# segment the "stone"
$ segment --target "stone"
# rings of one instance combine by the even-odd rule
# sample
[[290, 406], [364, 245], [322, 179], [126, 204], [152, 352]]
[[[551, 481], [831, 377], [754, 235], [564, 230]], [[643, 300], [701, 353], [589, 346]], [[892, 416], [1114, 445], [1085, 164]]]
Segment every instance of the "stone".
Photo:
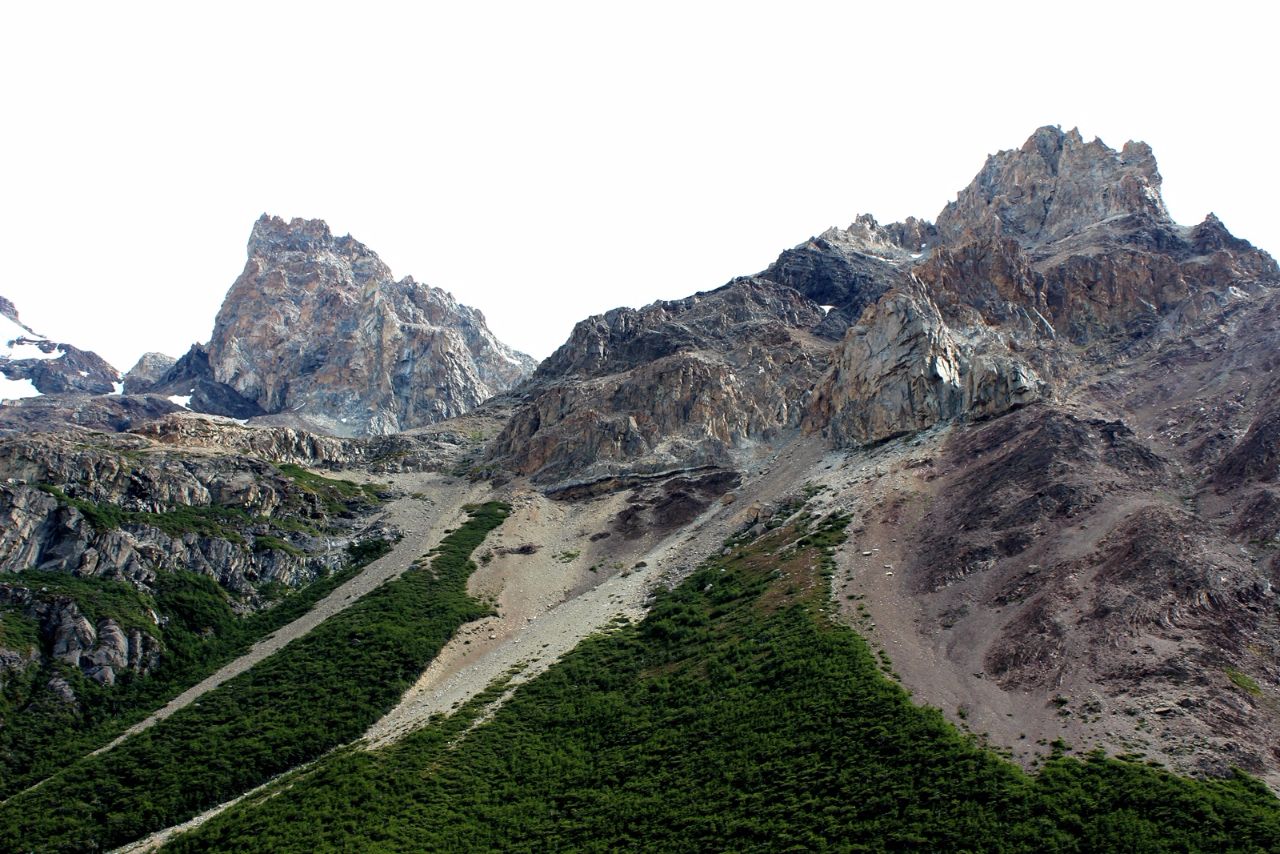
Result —
[[297, 425], [345, 436], [389, 434], [466, 413], [491, 396], [510, 387], [532, 371], [534, 361], [499, 342], [489, 330], [481, 312], [460, 304], [444, 290], [417, 283], [410, 277], [396, 281], [378, 255], [349, 236], [335, 238], [322, 220], [289, 220], [264, 215], [255, 223], [248, 245], [248, 261], [220, 308], [206, 352], [212, 378], [267, 413], [286, 413]]

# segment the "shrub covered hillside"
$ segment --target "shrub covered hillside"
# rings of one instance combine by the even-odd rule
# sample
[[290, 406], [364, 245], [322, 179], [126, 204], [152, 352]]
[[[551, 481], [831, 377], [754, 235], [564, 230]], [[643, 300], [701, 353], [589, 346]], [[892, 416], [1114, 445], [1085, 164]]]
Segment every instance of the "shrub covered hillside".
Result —
[[1057, 756], [1031, 777], [948, 724], [936, 710], [915, 707], [855, 632], [827, 617], [830, 551], [843, 537], [844, 518], [809, 519], [802, 515], [753, 541], [738, 540], [673, 591], [661, 595], [646, 620], [591, 639], [538, 679], [520, 687], [490, 720], [474, 725], [501, 686], [389, 749], [336, 753], [174, 842], [176, 851], [733, 851], [883, 850], [1041, 852], [1280, 851], [1280, 802], [1252, 778], [1193, 781], [1141, 764], [1102, 758]]
[[[76, 668], [56, 661], [7, 679], [0, 690], [0, 795], [5, 797], [52, 774], [76, 758], [111, 741], [125, 729], [245, 651], [259, 639], [293, 621], [391, 547], [385, 540], [372, 540], [349, 547], [349, 566], [292, 594], [271, 609], [243, 617], [234, 613], [227, 593], [209, 578], [189, 572], [157, 576], [155, 596], [140, 592], [128, 582], [27, 571], [19, 579], [53, 593], [68, 591], [92, 615], [103, 612], [127, 624], [130, 617], [141, 620], [148, 609], [168, 617], [159, 634], [164, 650], [159, 668], [144, 678], [127, 677], [108, 688], [83, 677]], [[75, 690], [78, 703], [51, 702], [42, 688], [54, 675], [63, 679]], [[12, 613], [3, 615], [8, 621], [16, 622]]]
[[109, 849], [182, 821], [360, 736], [370, 725], [389, 710], [461, 624], [484, 615], [488, 607], [466, 595], [465, 583], [474, 568], [469, 555], [509, 513], [509, 506], [495, 502], [469, 508], [470, 518], [400, 577], [386, 583], [248, 671], [204, 695], [195, 703], [100, 755], [83, 757], [33, 788], [22, 791], [0, 804], [0, 851], [95, 851]]

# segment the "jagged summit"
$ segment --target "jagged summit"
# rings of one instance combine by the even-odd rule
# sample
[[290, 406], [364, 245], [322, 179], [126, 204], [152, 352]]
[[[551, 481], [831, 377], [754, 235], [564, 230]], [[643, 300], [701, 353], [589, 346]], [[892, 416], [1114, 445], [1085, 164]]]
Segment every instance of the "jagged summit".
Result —
[[1160, 192], [1161, 180], [1150, 145], [1142, 142], [1127, 142], [1118, 153], [1098, 139], [1086, 143], [1077, 129], [1065, 132], [1056, 127], [1041, 127], [1021, 147], [991, 155], [978, 175], [940, 214], [936, 223], [941, 238], [952, 243], [979, 237], [1011, 237], [1027, 248], [1049, 243], [1116, 216], [1137, 215], [1159, 223], [1171, 223]]
[[377, 254], [350, 236], [335, 238], [323, 220], [283, 219], [265, 214], [252, 226], [245, 269], [231, 288], [217, 316], [207, 355], [212, 377], [267, 413], [340, 435], [381, 434], [412, 428], [462, 414], [532, 372], [534, 361], [499, 342], [489, 330], [481, 313], [457, 302], [449, 293], [406, 277], [397, 281]]

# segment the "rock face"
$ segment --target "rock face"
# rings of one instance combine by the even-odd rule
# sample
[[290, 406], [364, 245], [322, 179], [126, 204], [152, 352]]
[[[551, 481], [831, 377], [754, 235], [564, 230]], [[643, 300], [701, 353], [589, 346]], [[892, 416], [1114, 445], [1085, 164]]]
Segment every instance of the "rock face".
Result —
[[533, 361], [496, 341], [480, 312], [459, 304], [447, 293], [407, 278], [397, 281], [376, 254], [348, 236], [335, 238], [323, 221], [294, 219], [290, 222], [264, 215], [253, 227], [245, 270], [232, 286], [217, 317], [207, 356], [211, 376], [266, 413], [284, 413], [336, 435], [384, 434], [420, 426], [465, 413], [495, 393], [507, 389], [533, 370]]
[[123, 377], [124, 394], [140, 394], [151, 390], [174, 366], [177, 360], [164, 354], [155, 352], [149, 352], [142, 355], [137, 362]]
[[759, 276], [794, 288], [809, 299], [828, 308], [826, 319], [815, 329], [815, 333], [837, 341], [863, 311], [903, 278], [903, 272], [937, 235], [931, 224], [913, 220], [882, 227], [869, 215], [861, 215], [846, 229], [831, 229], [805, 243], [786, 251]]
[[234, 453], [196, 453], [173, 449], [136, 435], [66, 433], [16, 437], [0, 441], [0, 574], [34, 569], [129, 580], [146, 587], [159, 572], [190, 571], [210, 576], [235, 596], [255, 603], [258, 587], [269, 581], [295, 587], [342, 565], [344, 557], [339, 546], [364, 511], [355, 506], [345, 518], [334, 517], [322, 499], [264, 460]]
[[181, 409], [177, 405], [163, 397], [152, 395], [42, 395], [32, 398], [6, 401], [0, 408], [0, 435], [67, 429], [82, 429], [111, 432], [123, 432]]
[[[1273, 258], [1229, 234], [1213, 214], [1193, 229], [1176, 225], [1167, 215], [1160, 193], [1160, 176], [1148, 145], [1130, 142], [1118, 153], [1096, 140], [1085, 144], [1077, 132], [1041, 127], [1021, 149], [994, 154], [971, 184], [939, 216], [935, 239], [905, 276], [887, 280], [885, 291], [846, 334], [832, 368], [815, 394], [810, 423], [824, 429], [838, 447], [864, 444], [957, 418], [987, 417], [1061, 392], [1087, 347], [1091, 359], [1110, 359], [1186, 330], [1221, 312], [1233, 301], [1254, 296], [1280, 282], [1280, 272]], [[933, 234], [919, 224], [913, 233]]]
[[246, 419], [267, 414], [256, 402], [241, 395], [232, 387], [215, 379], [209, 361], [207, 347], [194, 344], [191, 349], [150, 385], [149, 391], [193, 411], [239, 419]]
[[925, 289], [915, 282], [891, 293], [867, 310], [856, 326], [849, 330], [837, 353], [835, 364], [817, 391], [811, 410], [816, 418], [841, 445], [869, 444], [959, 417], [989, 417], [1038, 399], [1044, 385], [1032, 368], [1014, 355], [991, 334], [960, 336], [953, 333]]
[[1112, 218], [1133, 215], [1159, 223], [1171, 223], [1160, 194], [1161, 179], [1150, 147], [1143, 142], [1129, 142], [1118, 153], [1097, 140], [1085, 144], [1077, 129], [1065, 133], [1055, 127], [1041, 127], [1019, 149], [993, 154], [973, 181], [937, 218], [937, 231], [944, 242], [957, 245], [983, 238], [1011, 237], [1025, 247], [1043, 245], [1083, 231]]
[[[156, 636], [159, 632], [152, 627], [153, 634], [136, 627], [126, 629], [109, 616], [94, 621], [88, 618], [74, 600], [66, 595], [50, 594], [20, 584], [0, 583], [0, 606], [35, 622], [49, 658], [79, 668], [89, 678], [103, 685], [114, 685], [117, 676], [127, 671], [143, 676], [159, 665], [163, 646]], [[36, 663], [41, 658], [38, 654], [26, 660], [26, 666]], [[68, 700], [74, 702], [74, 693]]]
[[826, 360], [831, 344], [808, 333], [824, 319], [820, 308], [790, 288], [761, 278], [739, 279], [715, 291], [639, 309], [619, 309], [579, 322], [568, 342], [544, 362], [520, 392], [525, 400], [492, 446], [490, 459], [547, 485], [603, 479], [627, 473], [651, 473], [730, 464], [734, 452], [771, 439], [799, 425], [805, 397]]
[[69, 344], [52, 341], [34, 332], [19, 321], [17, 310], [9, 300], [0, 298], [4, 302], [0, 306], [0, 399], [7, 399], [75, 393], [84, 394], [109, 394], [115, 391], [120, 378], [118, 372], [97, 354], [79, 349]]

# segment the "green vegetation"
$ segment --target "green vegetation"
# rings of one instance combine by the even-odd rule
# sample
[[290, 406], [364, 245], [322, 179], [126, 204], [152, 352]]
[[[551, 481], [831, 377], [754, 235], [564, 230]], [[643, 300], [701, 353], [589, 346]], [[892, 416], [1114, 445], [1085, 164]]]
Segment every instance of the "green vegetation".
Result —
[[112, 505], [99, 504], [68, 496], [56, 486], [41, 484], [38, 488], [55, 497], [60, 503], [78, 509], [96, 530], [115, 530], [125, 525], [146, 525], [154, 527], [173, 537], [180, 537], [188, 533], [224, 539], [243, 544], [243, 538], [235, 526], [249, 524], [254, 520], [241, 508], [225, 506], [195, 506], [181, 505], [159, 513], [132, 511], [126, 511]]
[[554, 555], [553, 559], [559, 562], [567, 564], [572, 562], [578, 558], [581, 552], [574, 550], [564, 550]]
[[1255, 679], [1239, 670], [1232, 668], [1226, 668], [1224, 672], [1233, 684], [1250, 694], [1254, 696], [1260, 696], [1262, 693], [1262, 689]]
[[6, 649], [21, 653], [39, 648], [38, 626], [35, 620], [22, 614], [10, 611], [0, 612], [0, 649]]
[[[0, 695], [0, 798], [19, 791], [106, 743], [165, 702], [248, 649], [257, 640], [296, 619], [373, 560], [390, 550], [390, 544], [380, 539], [359, 542], [348, 547], [348, 568], [320, 579], [268, 609], [245, 618], [237, 616], [225, 591], [211, 578], [191, 573], [157, 575], [154, 597], [123, 581], [28, 570], [12, 577], [14, 582], [35, 590], [38, 597], [70, 596], [92, 622], [108, 616], [127, 629], [138, 628], [162, 641], [161, 666], [141, 679], [126, 671], [114, 687], [106, 688], [83, 677], [78, 668], [57, 663], [44, 667], [32, 667], [6, 680]], [[45, 686], [54, 675], [62, 678], [76, 691], [78, 710], [54, 699]], [[29, 623], [28, 634], [34, 631], [34, 621], [12, 611], [2, 613], [5, 628]], [[151, 611], [169, 618], [161, 629], [151, 617]]]
[[731, 554], [713, 559], [675, 590], [661, 594], [645, 621], [589, 639], [544, 674], [523, 686], [487, 721], [468, 731], [499, 687], [390, 748], [374, 752], [340, 751], [173, 842], [177, 851], [449, 851], [779, 850], [1075, 852], [1272, 851], [1280, 849], [1280, 803], [1258, 782], [1243, 776], [1198, 783], [1134, 762], [1055, 755], [1032, 777], [948, 724], [937, 710], [913, 706], [904, 690], [880, 674], [875, 656], [860, 635], [826, 617], [830, 547], [842, 537], [843, 519], [783, 523], [755, 543], [733, 542]]
[[308, 471], [300, 466], [292, 464], [281, 464], [276, 467], [281, 473], [288, 477], [304, 492], [315, 496], [321, 502], [326, 512], [332, 515], [339, 515], [347, 511], [347, 506], [349, 502], [375, 503], [382, 499], [373, 485], [361, 485], [349, 480], [329, 478]]
[[253, 547], [255, 551], [275, 550], [282, 551], [295, 557], [303, 557], [305, 553], [300, 549], [284, 540], [270, 535], [256, 535], [254, 539]]
[[[102, 755], [84, 757], [31, 790], [21, 792], [0, 805], [0, 839], [40, 850], [99, 850], [117, 845], [185, 819], [358, 736], [393, 705], [460, 624], [486, 615], [486, 608], [465, 594], [466, 580], [474, 568], [469, 555], [511, 511], [504, 503], [468, 507], [470, 519], [442, 541], [428, 567], [418, 567], [385, 584], [282, 650], [179, 712]], [[206, 600], [197, 594], [191, 602], [191, 618], [199, 623]]]

